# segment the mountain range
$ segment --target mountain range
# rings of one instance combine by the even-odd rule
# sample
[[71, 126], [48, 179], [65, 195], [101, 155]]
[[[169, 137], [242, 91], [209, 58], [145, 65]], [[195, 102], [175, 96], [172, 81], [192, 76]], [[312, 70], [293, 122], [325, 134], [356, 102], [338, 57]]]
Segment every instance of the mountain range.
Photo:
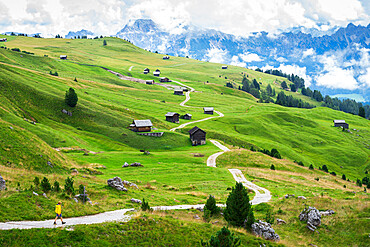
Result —
[[278, 34], [263, 32], [252, 33], [247, 37], [241, 37], [211, 29], [200, 28], [193, 25], [179, 25], [175, 31], [169, 31], [163, 28], [150, 19], [132, 20], [114, 36], [129, 40], [134, 44], [142, 48], [174, 56], [186, 56], [200, 60], [222, 63], [250, 68], [277, 69], [285, 73], [292, 73], [305, 79], [305, 85], [318, 90], [325, 94], [342, 98], [352, 98], [361, 102], [370, 101], [370, 25], [366, 26], [350, 24], [346, 27], [333, 27], [326, 34], [315, 29], [296, 28], [292, 30]]

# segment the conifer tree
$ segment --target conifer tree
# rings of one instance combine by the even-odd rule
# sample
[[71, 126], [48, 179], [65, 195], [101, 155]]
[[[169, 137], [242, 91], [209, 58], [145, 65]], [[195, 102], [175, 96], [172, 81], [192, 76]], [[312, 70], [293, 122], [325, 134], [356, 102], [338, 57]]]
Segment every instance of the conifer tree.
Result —
[[46, 193], [50, 191], [51, 189], [51, 185], [49, 181], [46, 177], [44, 177], [40, 184], [41, 186], [42, 191]]
[[360, 106], [362, 107], [359, 107], [359, 114], [357, 114], [361, 117], [365, 118], [365, 111], [364, 107]]
[[254, 215], [249, 200], [248, 192], [244, 187], [242, 183], [237, 182], [231, 193], [229, 195], [226, 202], [226, 207], [224, 213], [225, 220], [231, 225], [239, 227], [244, 226], [249, 230], [254, 221]]
[[236, 247], [241, 245], [240, 239], [239, 238], [234, 236], [234, 233], [231, 233], [229, 229], [227, 227], [223, 227], [221, 230], [216, 233], [216, 236], [211, 236], [211, 239], [207, 242], [203, 242], [203, 240], [201, 240], [201, 246], [210, 247]]
[[68, 88], [70, 89], [66, 92], [65, 97], [65, 101], [67, 105], [71, 107], [75, 107], [76, 106], [78, 101], [78, 97], [74, 89], [72, 88]]
[[205, 206], [204, 207], [204, 211], [205, 213], [207, 209], [208, 210], [210, 211], [210, 216], [213, 216], [219, 214], [220, 210], [219, 207], [217, 207], [215, 198], [211, 195], [210, 195], [206, 202]]

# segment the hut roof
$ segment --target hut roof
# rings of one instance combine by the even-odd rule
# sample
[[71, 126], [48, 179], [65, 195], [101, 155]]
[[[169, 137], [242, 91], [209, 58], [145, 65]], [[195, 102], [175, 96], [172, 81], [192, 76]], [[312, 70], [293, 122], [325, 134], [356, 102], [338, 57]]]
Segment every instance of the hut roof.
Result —
[[338, 124], [345, 123], [345, 120], [333, 120], [334, 123]]
[[205, 131], [201, 129], [196, 126], [194, 127], [190, 130], [187, 132], [191, 135], [192, 135], [199, 130], [200, 131], [205, 132], [203, 133], [207, 133]]
[[204, 107], [204, 109], [203, 107], [204, 111], [214, 111], [214, 108], [212, 107]]
[[192, 116], [192, 114], [188, 113], [187, 113], [183, 116]]
[[147, 119], [148, 120], [134, 120], [133, 123], [136, 127], [149, 127], [153, 126], [151, 120]]
[[180, 115], [177, 113], [173, 112], [169, 112], [164, 116], [168, 117], [166, 116], [171, 117], [175, 115]]

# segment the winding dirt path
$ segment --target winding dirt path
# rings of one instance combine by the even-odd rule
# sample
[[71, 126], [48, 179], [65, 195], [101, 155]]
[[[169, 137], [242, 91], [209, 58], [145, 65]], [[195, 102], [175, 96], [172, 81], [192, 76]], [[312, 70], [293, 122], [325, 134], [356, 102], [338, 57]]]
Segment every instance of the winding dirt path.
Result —
[[[60, 220], [56, 221], [58, 225], [53, 225], [54, 219], [41, 221], [16, 221], [0, 223], [0, 230], [21, 229], [42, 228], [46, 228], [69, 227], [74, 225], [87, 224], [94, 224], [115, 221], [126, 222], [130, 220], [131, 216], [126, 214], [127, 212], [134, 211], [133, 207], [128, 209], [124, 209], [106, 212], [98, 214], [79, 217], [67, 218], [63, 219], [68, 223], [65, 225], [61, 225]], [[255, 192], [255, 196], [251, 202], [252, 205], [256, 205], [263, 202], [268, 202], [271, 198], [270, 192], [266, 189], [258, 186], [247, 180], [239, 169], [229, 169], [235, 180], [235, 181], [244, 183], [242, 184]], [[225, 152], [231, 151], [231, 150], [214, 139], [209, 141], [222, 150], [210, 156], [207, 160], [207, 166], [216, 167], [216, 161], [217, 157]], [[163, 206], [154, 206], [152, 210], [176, 210], [196, 208], [203, 208], [205, 204], [198, 204], [196, 205], [185, 205]], [[220, 111], [214, 111], [220, 116], [214, 116], [199, 120], [186, 123], [170, 130], [171, 131], [182, 128], [190, 124], [224, 116]], [[180, 82], [174, 81], [174, 82], [191, 90], [186, 93], [186, 99], [179, 105], [186, 107], [185, 103], [190, 100], [190, 92], [196, 91], [194, 89]], [[143, 80], [135, 78], [129, 77], [129, 80], [143, 83]], [[124, 79], [127, 77], [110, 70], [108, 71]], [[216, 204], [220, 207], [225, 207], [225, 204]], [[132, 65], [129, 70], [133, 67]]]

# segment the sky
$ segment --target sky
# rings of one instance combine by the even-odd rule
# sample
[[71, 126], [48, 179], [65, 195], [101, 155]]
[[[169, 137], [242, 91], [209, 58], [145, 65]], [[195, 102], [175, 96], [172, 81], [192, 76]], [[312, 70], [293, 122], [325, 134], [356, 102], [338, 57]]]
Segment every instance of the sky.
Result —
[[131, 19], [150, 18], [168, 31], [175, 31], [180, 24], [191, 24], [205, 28], [212, 28], [227, 33], [243, 36], [259, 31], [278, 32], [301, 26], [308, 28], [315, 28], [324, 31], [336, 26], [345, 26], [350, 22], [367, 26], [370, 22], [370, 0], [364, 0], [230, 0], [226, 1], [222, 0], [0, 0], [0, 33], [11, 31], [25, 33], [40, 33], [45, 37], [52, 36], [58, 34], [65, 35], [70, 31], [77, 31], [84, 29], [91, 31], [99, 35], [115, 35]]

